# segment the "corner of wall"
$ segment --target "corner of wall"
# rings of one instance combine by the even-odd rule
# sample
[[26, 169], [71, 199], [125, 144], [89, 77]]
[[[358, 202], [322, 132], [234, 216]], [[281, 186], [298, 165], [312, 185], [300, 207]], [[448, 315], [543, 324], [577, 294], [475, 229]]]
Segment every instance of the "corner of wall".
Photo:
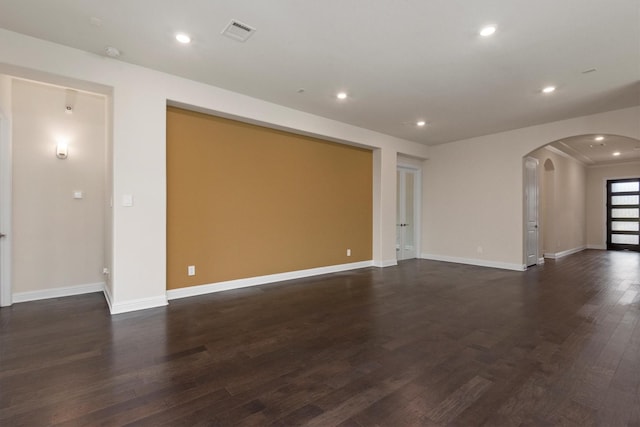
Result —
[[163, 295], [154, 297], [145, 298], [115, 303], [113, 302], [107, 292], [105, 292], [105, 297], [109, 306], [110, 312], [112, 315], [147, 309], [160, 307], [168, 305], [167, 295]]

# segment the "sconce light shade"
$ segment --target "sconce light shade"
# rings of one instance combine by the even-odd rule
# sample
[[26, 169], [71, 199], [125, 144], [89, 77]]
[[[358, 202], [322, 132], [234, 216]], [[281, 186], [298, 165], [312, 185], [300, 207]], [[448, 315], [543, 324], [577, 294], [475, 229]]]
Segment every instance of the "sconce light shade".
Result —
[[68, 147], [67, 143], [59, 142], [56, 147], [56, 157], [59, 159], [66, 159], [68, 156]]

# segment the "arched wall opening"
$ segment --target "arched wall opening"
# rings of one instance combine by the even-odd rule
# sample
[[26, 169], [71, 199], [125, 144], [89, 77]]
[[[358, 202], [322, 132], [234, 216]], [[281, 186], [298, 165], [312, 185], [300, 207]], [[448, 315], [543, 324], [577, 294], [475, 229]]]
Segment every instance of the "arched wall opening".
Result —
[[605, 187], [607, 179], [630, 178], [640, 176], [640, 139], [613, 134], [597, 134], [593, 133], [572, 136], [553, 141], [528, 153], [525, 157], [533, 157], [539, 161], [539, 205], [538, 209], [540, 221], [539, 258], [556, 259], [586, 249], [606, 249], [606, 206]]
[[[429, 166], [425, 169], [423, 206], [424, 218], [422, 242], [423, 258], [456, 262], [521, 271], [525, 268], [524, 221], [524, 159], [528, 154], [554, 142], [571, 136], [604, 134], [624, 136], [640, 140], [640, 107], [632, 107], [487, 135], [430, 147]], [[556, 185], [561, 181], [558, 163], [554, 160]], [[555, 227], [557, 233], [560, 227], [557, 221]], [[561, 199], [556, 193], [556, 200]], [[556, 202], [556, 210], [560, 209]]]

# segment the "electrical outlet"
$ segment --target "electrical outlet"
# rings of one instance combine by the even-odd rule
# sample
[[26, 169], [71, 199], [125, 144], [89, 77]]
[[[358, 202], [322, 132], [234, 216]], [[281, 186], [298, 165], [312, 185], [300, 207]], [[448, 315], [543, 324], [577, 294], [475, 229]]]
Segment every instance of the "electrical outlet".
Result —
[[347, 249], [347, 256], [351, 256], [351, 249]]
[[189, 266], [188, 267], [188, 276], [194, 276], [196, 275], [195, 266], [193, 265]]

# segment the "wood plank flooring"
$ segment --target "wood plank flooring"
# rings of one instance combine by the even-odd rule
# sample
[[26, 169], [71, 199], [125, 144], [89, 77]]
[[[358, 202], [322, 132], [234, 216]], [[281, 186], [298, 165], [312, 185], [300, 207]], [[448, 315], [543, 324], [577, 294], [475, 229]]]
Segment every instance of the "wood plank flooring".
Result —
[[110, 317], [101, 293], [20, 304], [0, 309], [0, 426], [163, 426], [211, 425], [216, 426], [548, 426], [640, 426], [640, 253], [586, 251], [521, 272], [516, 272], [414, 259], [386, 269], [371, 268], [173, 301], [166, 307]]

